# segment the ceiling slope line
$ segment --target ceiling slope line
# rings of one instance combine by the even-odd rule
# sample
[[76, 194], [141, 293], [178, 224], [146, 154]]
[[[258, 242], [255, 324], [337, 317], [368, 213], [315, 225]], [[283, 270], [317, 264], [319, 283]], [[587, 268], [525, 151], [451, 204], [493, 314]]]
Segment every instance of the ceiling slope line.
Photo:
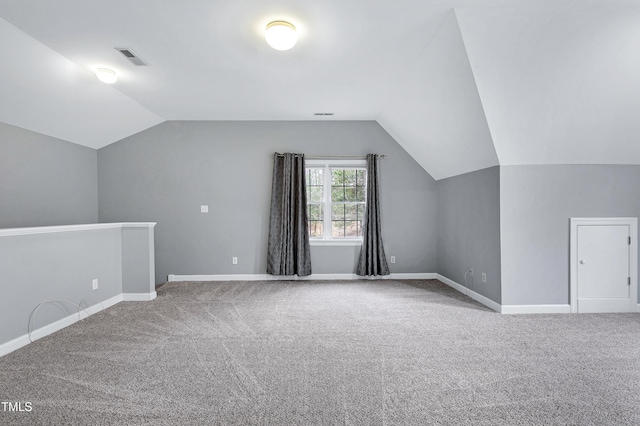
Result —
[[487, 117], [484, 101], [479, 88], [475, 70], [469, 55], [468, 49], [464, 34], [462, 30], [459, 17], [458, 18], [457, 8], [453, 8], [453, 13], [457, 26], [465, 53], [469, 67], [474, 83], [482, 111], [487, 127], [492, 144], [497, 163], [497, 165], [501, 165], [500, 156], [495, 146], [494, 137], [491, 126]]
[[[430, 176], [434, 177], [429, 170], [419, 161], [415, 157], [411, 151], [402, 140], [402, 138], [390, 123], [385, 120], [384, 113], [384, 109], [373, 119], [410, 155]], [[447, 17], [446, 13], [425, 44], [414, 58], [413, 64], [417, 63], [419, 58], [427, 49], [446, 21]], [[383, 100], [383, 104], [391, 104], [393, 100], [398, 99], [401, 95], [396, 92], [391, 92], [389, 96], [392, 96], [392, 99]]]
[[495, 147], [502, 166], [518, 166], [542, 164], [640, 164], [640, 152], [637, 148], [637, 136], [640, 131], [640, 98], [639, 59], [637, 52], [639, 7], [604, 6], [577, 8], [565, 2], [552, 5], [507, 5], [492, 8], [472, 7], [459, 7], [456, 11]]
[[11, 57], [14, 63], [28, 64], [39, 63], [39, 67], [3, 67], [0, 71], [0, 89], [4, 101], [0, 105], [0, 122], [94, 149], [104, 146], [146, 129], [166, 120], [112, 86], [102, 84], [90, 70], [79, 65], [55, 49], [4, 18], [0, 18], [0, 37], [11, 42], [0, 44], [0, 53], [6, 57]]
[[500, 165], [470, 66], [453, 8], [448, 10], [445, 17], [434, 34], [420, 50], [421, 54], [416, 56], [411, 66], [404, 66], [391, 83], [396, 95], [391, 102], [387, 102], [378, 117], [378, 122], [434, 179], [438, 180]]
[[[430, 171], [419, 161], [414, 156], [412, 152], [408, 148], [405, 143], [402, 142], [402, 139], [394, 129], [392, 125], [385, 120], [383, 112], [382, 110], [374, 120], [404, 149], [408, 152], [410, 156], [416, 160], [425, 171], [431, 175]], [[414, 58], [413, 64], [417, 63], [420, 56], [425, 53], [435, 37], [439, 32], [441, 28], [447, 20], [447, 15], [446, 13], [425, 44]], [[387, 99], [383, 104], [390, 104], [393, 99]], [[401, 96], [396, 92], [391, 92], [395, 95], [394, 98], [398, 98]]]

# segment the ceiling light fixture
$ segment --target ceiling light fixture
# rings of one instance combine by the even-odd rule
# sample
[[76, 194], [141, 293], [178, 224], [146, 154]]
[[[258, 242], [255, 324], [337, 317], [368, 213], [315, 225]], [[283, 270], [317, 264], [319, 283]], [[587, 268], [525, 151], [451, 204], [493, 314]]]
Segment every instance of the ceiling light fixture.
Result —
[[268, 44], [273, 48], [277, 50], [282, 50], [282, 51], [291, 49], [297, 43], [297, 36], [295, 27], [291, 23], [284, 21], [272, 21], [266, 27], [265, 38]]
[[107, 84], [112, 84], [116, 82], [117, 81], [117, 77], [116, 72], [110, 69], [104, 68], [100, 68], [96, 70], [96, 75], [99, 80]]

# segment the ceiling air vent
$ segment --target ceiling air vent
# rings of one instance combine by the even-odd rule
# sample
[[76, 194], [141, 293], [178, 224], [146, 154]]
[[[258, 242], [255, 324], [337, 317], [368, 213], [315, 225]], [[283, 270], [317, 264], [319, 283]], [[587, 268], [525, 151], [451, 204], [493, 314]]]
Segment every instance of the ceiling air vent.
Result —
[[119, 52], [128, 60], [133, 64], [136, 66], [148, 66], [148, 63], [147, 63], [130, 49], [128, 48], [123, 48], [115, 47], [115, 49]]
[[335, 114], [331, 112], [317, 112], [313, 114], [315, 115], [313, 116], [332, 116]]

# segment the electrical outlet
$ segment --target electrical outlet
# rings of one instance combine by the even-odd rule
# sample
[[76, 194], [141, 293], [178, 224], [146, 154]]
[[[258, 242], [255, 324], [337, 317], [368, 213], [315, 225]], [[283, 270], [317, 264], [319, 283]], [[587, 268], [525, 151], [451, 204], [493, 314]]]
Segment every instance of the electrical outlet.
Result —
[[482, 273], [482, 282], [485, 283], [486, 283], [486, 273]]
[[201, 205], [201, 213], [207, 213], [209, 212], [208, 205]]
[[99, 285], [98, 284], [98, 279], [93, 279], [92, 282], [92, 288], [93, 290], [97, 290]]
[[391, 256], [390, 259], [390, 263], [394, 264], [396, 261], [396, 260], [395, 256]]
[[236, 265], [237, 263], [238, 265], [238, 258], [236, 257], [232, 257], [232, 264]]

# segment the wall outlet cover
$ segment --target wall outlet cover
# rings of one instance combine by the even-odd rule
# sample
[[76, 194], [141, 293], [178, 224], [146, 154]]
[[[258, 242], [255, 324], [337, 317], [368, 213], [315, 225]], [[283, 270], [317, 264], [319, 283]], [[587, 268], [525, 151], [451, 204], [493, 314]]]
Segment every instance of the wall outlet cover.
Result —
[[99, 285], [98, 284], [98, 279], [93, 279], [92, 282], [92, 288], [93, 290], [97, 290]]

